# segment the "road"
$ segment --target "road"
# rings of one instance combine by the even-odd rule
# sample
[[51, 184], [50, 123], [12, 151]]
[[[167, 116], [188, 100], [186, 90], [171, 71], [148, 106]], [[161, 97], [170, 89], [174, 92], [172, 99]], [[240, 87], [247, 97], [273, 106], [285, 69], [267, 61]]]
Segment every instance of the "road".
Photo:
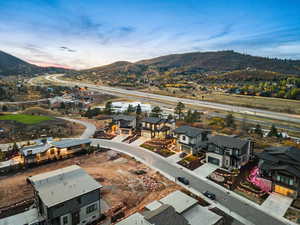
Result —
[[140, 159], [153, 167], [172, 177], [185, 176], [190, 182], [190, 186], [194, 189], [199, 192], [203, 192], [208, 190], [216, 194], [217, 198], [217, 203], [226, 208], [230, 210], [231, 213], [236, 214], [248, 221], [247, 224], [264, 225], [276, 225], [293, 224], [278, 219], [266, 213], [260, 209], [250, 204], [248, 204], [231, 194], [229, 194], [222, 189], [215, 186], [202, 179], [191, 174], [179, 168], [174, 165], [163, 159], [158, 155], [149, 151], [143, 149], [139, 147], [133, 146], [127, 144], [104, 140], [94, 139], [92, 144], [96, 145], [99, 144], [100, 146], [113, 149], [118, 151], [120, 150], [125, 153], [132, 155]]
[[82, 134], [79, 138], [85, 139], [89, 138], [93, 136], [96, 130], [96, 126], [94, 124], [80, 120], [74, 119], [64, 117], [60, 117], [58, 118], [62, 119], [72, 122], [78, 123], [86, 127], [85, 131]]
[[180, 98], [149, 93], [139, 91], [129, 90], [118, 88], [105, 86], [88, 84], [70, 81], [62, 80], [58, 78], [63, 75], [60, 74], [58, 75], [49, 75], [45, 77], [48, 80], [54, 82], [63, 83], [64, 85], [75, 86], [75, 85], [82, 86], [86, 86], [91, 89], [113, 94], [115, 93], [121, 95], [130, 96], [128, 95], [142, 97], [148, 99], [155, 99], [163, 101], [174, 102], [176, 103], [179, 102], [196, 106], [209, 108], [245, 114], [265, 117], [268, 118], [296, 123], [300, 123], [300, 115], [298, 115], [283, 113], [275, 112], [264, 110], [252, 108], [236, 106], [217, 103], [188, 99], [184, 98]]

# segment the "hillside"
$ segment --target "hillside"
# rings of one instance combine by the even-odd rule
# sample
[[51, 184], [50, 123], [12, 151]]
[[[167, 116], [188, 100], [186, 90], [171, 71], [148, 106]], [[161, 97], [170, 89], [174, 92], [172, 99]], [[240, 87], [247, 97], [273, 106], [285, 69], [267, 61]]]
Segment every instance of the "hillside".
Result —
[[31, 76], [40, 73], [56, 73], [64, 72], [67, 70], [62, 68], [48, 67], [40, 67], [26, 62], [16, 57], [2, 51], [0, 51], [0, 76], [16, 75], [20, 75]]
[[248, 70], [257, 72], [248, 73], [248, 76], [255, 73], [255, 76], [265, 76], [265, 71], [276, 72], [273, 74], [283, 74], [300, 75], [300, 60], [295, 60], [273, 59], [242, 54], [232, 51], [220, 51], [216, 52], [198, 52], [163, 56], [151, 59], [143, 60], [134, 63], [126, 62], [118, 62], [108, 65], [80, 71], [77, 73], [77, 77], [96, 81], [100, 79], [101, 80], [122, 83], [129, 83], [133, 81], [149, 79], [151, 80], [166, 79], [174, 80], [174, 78], [182, 76], [187, 77], [194, 77], [198, 78], [211, 75], [218, 75], [234, 71], [244, 71]]

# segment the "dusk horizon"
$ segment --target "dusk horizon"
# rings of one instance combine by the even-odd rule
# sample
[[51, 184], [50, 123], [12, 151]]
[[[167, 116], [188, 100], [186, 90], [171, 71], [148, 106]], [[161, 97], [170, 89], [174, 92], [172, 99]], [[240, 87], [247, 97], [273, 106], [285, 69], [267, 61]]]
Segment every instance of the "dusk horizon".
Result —
[[126, 6], [121, 1], [99, 2], [93, 0], [71, 4], [66, 1], [1, 1], [0, 6], [0, 49], [6, 52], [31, 63], [43, 66], [52, 65], [78, 69], [85, 69], [108, 64], [118, 61], [128, 61], [132, 62], [177, 53], [231, 50], [250, 55], [274, 58], [291, 59], [300, 59], [299, 25], [296, 21], [300, 20], [299, 12], [300, 4], [296, 1], [290, 1], [283, 3], [268, 1], [249, 1], [245, 2], [235, 1], [220, 1], [218, 5], [206, 2], [188, 1], [184, 2], [178, 1], [127, 1]]

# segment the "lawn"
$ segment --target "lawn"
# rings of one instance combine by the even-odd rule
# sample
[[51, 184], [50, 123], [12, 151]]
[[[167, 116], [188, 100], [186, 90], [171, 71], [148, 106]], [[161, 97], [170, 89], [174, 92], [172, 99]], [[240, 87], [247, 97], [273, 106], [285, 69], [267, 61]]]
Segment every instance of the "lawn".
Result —
[[54, 118], [47, 116], [32, 115], [22, 114], [10, 114], [6, 115], [2, 115], [0, 116], [0, 120], [10, 120], [18, 122], [29, 125], [37, 124], [46, 121], [51, 120]]

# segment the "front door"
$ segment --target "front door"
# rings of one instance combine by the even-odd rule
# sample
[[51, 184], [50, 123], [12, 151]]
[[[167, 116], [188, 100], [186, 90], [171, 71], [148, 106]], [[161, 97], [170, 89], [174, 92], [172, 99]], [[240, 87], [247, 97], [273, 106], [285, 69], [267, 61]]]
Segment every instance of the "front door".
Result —
[[72, 225], [78, 225], [80, 222], [80, 218], [79, 211], [75, 211], [77, 212], [73, 212], [72, 215]]

